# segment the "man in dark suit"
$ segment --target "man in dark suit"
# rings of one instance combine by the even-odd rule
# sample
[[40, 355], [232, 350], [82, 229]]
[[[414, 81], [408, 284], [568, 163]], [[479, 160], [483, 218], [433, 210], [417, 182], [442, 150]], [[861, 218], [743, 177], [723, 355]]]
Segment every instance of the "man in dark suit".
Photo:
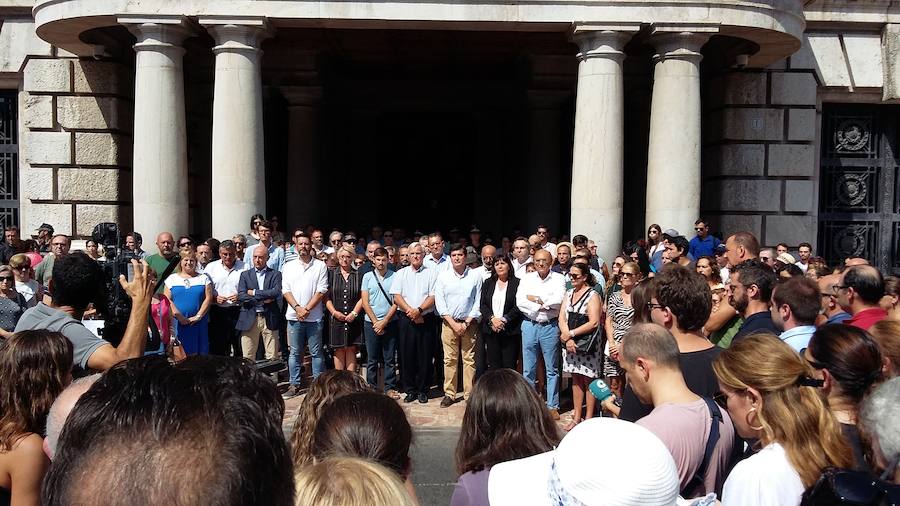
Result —
[[280, 308], [282, 281], [282, 273], [267, 266], [269, 254], [266, 246], [255, 246], [252, 253], [252, 261], [253, 267], [241, 273], [238, 286], [238, 299], [241, 306], [240, 315], [237, 322], [237, 329], [241, 331], [241, 342], [243, 357], [251, 360], [255, 359], [261, 335], [267, 360], [275, 359], [278, 352], [278, 332], [281, 314]]

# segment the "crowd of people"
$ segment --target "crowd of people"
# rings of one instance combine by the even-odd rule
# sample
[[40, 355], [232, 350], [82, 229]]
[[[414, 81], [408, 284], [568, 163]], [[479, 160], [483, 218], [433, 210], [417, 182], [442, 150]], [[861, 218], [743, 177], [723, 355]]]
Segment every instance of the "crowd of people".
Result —
[[[23, 242], [16, 227], [7, 227], [0, 256], [0, 504], [175, 503], [338, 505], [419, 503], [411, 477], [413, 432], [401, 404], [440, 398], [440, 408], [466, 403], [455, 456], [458, 481], [450, 504], [672, 505], [897, 504], [900, 446], [900, 283], [857, 257], [830, 267], [803, 242], [796, 259], [783, 244], [763, 249], [753, 234], [739, 231], [719, 240], [699, 218], [692, 239], [654, 224], [643, 238], [627, 243], [611, 262], [596, 255], [596, 244], [583, 235], [553, 237], [544, 225], [527, 237], [518, 232], [495, 242], [473, 226], [468, 234], [423, 234], [373, 227], [367, 235], [302, 227], [285, 236], [275, 220], [255, 215], [249, 233], [218, 240], [159, 233], [154, 254], [143, 251], [141, 234], [130, 232], [115, 246], [86, 242], [84, 251], [70, 252], [72, 239], [43, 224], [35, 238]], [[110, 277], [101, 264], [125, 259], [131, 268], [116, 281], [130, 306], [120, 339], [104, 341], [87, 321], [110, 316], [105, 301]], [[281, 387], [253, 365], [287, 357], [288, 381]], [[303, 394], [299, 414], [288, 438], [281, 432], [286, 400]], [[572, 415], [560, 417], [560, 395], [571, 385]], [[104, 246], [122, 248], [118, 258], [102, 252]]]

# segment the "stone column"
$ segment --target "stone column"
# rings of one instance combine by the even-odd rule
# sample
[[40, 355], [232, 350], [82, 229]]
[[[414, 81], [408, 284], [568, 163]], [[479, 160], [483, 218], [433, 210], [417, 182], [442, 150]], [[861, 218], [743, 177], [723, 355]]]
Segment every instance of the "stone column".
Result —
[[318, 181], [319, 140], [318, 133], [318, 107], [321, 96], [321, 87], [280, 87], [282, 92], [288, 102], [289, 113], [288, 136], [288, 154], [286, 184], [286, 215], [283, 222], [292, 229], [308, 223], [315, 223], [319, 222]]
[[119, 18], [119, 23], [126, 25], [137, 36], [135, 71], [133, 173], [133, 197], [134, 229], [142, 234], [146, 245], [152, 245], [158, 232], [169, 231], [176, 237], [189, 232], [186, 135], [184, 95], [183, 58], [185, 50], [180, 44], [192, 34], [182, 17], [165, 18]]
[[598, 27], [579, 26], [575, 30], [574, 39], [579, 45], [579, 54], [571, 192], [571, 235], [584, 234], [597, 243], [599, 255], [609, 263], [622, 246], [624, 128], [624, 92], [623, 75], [624, 47], [634, 30], [609, 30]]
[[692, 237], [694, 221], [699, 217], [701, 177], [701, 142], [700, 63], [702, 56], [699, 50], [709, 37], [708, 33], [675, 32], [655, 34], [651, 40], [656, 48], [655, 65], [650, 118], [645, 227], [657, 222], [664, 229], [673, 228], [686, 237]]
[[263, 19], [201, 18], [200, 23], [206, 27], [215, 40], [215, 77], [213, 111], [212, 154], [212, 231], [214, 237], [228, 238], [244, 229], [250, 216], [255, 213], [265, 213], [265, 173], [261, 72], [261, 41], [270, 35], [267, 22]]

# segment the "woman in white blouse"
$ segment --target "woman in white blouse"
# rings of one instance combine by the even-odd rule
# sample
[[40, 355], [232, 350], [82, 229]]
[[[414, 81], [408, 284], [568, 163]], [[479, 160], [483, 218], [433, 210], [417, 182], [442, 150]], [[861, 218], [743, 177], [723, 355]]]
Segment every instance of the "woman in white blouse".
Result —
[[841, 435], [840, 428], [820, 397], [818, 390], [822, 385], [821, 380], [816, 380], [811, 366], [788, 345], [772, 334], [753, 334], [733, 344], [713, 361], [713, 366], [721, 391], [717, 399], [727, 410], [739, 435], [747, 441], [757, 440], [758, 452], [734, 466], [724, 485], [722, 503], [729, 506], [777, 505], [782, 506], [798, 505], [805, 490], [815, 484], [824, 469], [830, 466], [849, 468], [853, 463], [851, 450]]
[[488, 369], [515, 368], [521, 344], [521, 326], [522, 316], [516, 305], [515, 298], [520, 279], [513, 275], [511, 256], [499, 253], [494, 262], [494, 271], [492, 277], [485, 281], [482, 287], [480, 304], [481, 312], [481, 334], [485, 340], [487, 364]]

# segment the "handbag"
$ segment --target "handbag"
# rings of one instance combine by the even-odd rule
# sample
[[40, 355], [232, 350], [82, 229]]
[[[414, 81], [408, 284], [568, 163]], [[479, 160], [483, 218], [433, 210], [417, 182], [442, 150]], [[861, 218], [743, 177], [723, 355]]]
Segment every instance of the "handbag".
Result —
[[169, 358], [176, 363], [180, 362], [188, 358], [181, 343], [177, 336], [172, 336], [170, 341], [169, 352]]
[[[582, 296], [577, 303], [572, 304], [570, 299], [570, 305], [576, 309], [568, 314], [567, 323], [569, 329], [574, 329], [588, 322], [590, 317], [580, 312], [583, 307], [587, 302], [594, 289], [589, 289]], [[592, 354], [596, 352], [601, 332], [599, 325], [592, 333], [575, 337], [576, 353], [585, 354]]]

